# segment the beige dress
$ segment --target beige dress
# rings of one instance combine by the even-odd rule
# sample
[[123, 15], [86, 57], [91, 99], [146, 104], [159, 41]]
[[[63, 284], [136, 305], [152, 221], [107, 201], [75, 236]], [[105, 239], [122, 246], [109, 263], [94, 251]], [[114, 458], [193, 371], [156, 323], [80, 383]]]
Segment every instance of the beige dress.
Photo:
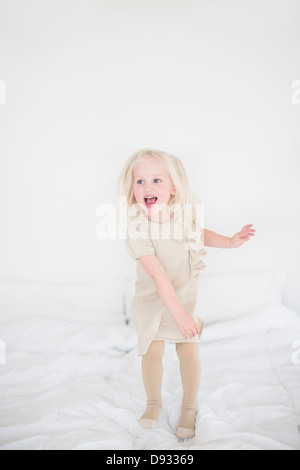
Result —
[[200, 334], [193, 338], [185, 339], [159, 295], [153, 280], [143, 267], [141, 263], [137, 260], [137, 278], [135, 286], [135, 294], [132, 300], [131, 307], [132, 318], [137, 332], [139, 351], [138, 355], [142, 356], [146, 354], [150, 345], [153, 340], [162, 340], [174, 342], [199, 342], [203, 327], [203, 323], [197, 314], [197, 304], [198, 280], [201, 270], [206, 267], [202, 260], [206, 253], [204, 249], [203, 236], [201, 242], [193, 237], [189, 238], [183, 224], [174, 217], [167, 222], [161, 224], [150, 221], [143, 213], [139, 213], [137, 217], [130, 219], [128, 223], [126, 245], [130, 257], [135, 260], [142, 256], [149, 255], [157, 255], [164, 268], [182, 306], [200, 324], [201, 330]]

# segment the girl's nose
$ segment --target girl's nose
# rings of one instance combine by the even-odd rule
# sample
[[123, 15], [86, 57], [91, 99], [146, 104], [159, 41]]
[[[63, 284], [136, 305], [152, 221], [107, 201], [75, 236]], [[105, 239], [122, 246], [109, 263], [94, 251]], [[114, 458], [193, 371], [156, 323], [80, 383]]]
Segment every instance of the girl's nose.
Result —
[[145, 185], [144, 188], [145, 193], [148, 194], [152, 191], [154, 190], [153, 185], [151, 184], [147, 185]]

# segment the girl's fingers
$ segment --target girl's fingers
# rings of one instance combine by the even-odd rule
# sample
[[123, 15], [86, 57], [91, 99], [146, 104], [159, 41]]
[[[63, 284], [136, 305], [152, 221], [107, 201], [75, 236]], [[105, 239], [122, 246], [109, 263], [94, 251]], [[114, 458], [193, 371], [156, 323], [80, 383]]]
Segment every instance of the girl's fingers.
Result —
[[195, 326], [193, 329], [192, 334], [193, 332], [193, 337], [194, 337], [199, 334], [200, 329], [199, 326]]
[[192, 338], [199, 334], [200, 332], [200, 327], [196, 322], [195, 325], [188, 328], [183, 327], [181, 328], [180, 329], [182, 334], [185, 339]]
[[186, 339], [188, 338], [192, 338], [194, 337], [194, 333], [192, 329], [187, 329], [186, 332], [187, 334]]

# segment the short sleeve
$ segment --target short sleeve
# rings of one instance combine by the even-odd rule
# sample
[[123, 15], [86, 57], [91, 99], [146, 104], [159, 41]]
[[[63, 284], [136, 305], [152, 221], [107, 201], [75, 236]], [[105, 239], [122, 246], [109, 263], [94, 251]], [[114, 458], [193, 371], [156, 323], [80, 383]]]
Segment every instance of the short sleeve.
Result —
[[142, 256], [151, 255], [156, 255], [152, 240], [149, 237], [147, 231], [143, 230], [140, 233], [138, 237], [137, 236], [133, 237], [129, 229], [127, 233], [127, 237], [125, 240], [127, 250], [129, 254], [132, 259], [136, 260]]
[[129, 254], [132, 259], [137, 260], [139, 257], [147, 255], [155, 255], [155, 252], [152, 241], [149, 239], [135, 239], [127, 238], [125, 241], [127, 250]]

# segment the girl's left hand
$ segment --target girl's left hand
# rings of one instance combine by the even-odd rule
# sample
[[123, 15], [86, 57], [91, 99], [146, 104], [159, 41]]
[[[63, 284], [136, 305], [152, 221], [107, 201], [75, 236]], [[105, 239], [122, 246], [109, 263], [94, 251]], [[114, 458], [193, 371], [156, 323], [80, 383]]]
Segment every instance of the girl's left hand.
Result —
[[253, 224], [249, 224], [251, 225], [245, 225], [240, 232], [236, 233], [230, 240], [230, 247], [235, 248], [239, 247], [247, 241], [249, 241], [251, 236], [254, 236], [256, 231], [255, 229], [251, 229], [252, 226], [253, 228]]

